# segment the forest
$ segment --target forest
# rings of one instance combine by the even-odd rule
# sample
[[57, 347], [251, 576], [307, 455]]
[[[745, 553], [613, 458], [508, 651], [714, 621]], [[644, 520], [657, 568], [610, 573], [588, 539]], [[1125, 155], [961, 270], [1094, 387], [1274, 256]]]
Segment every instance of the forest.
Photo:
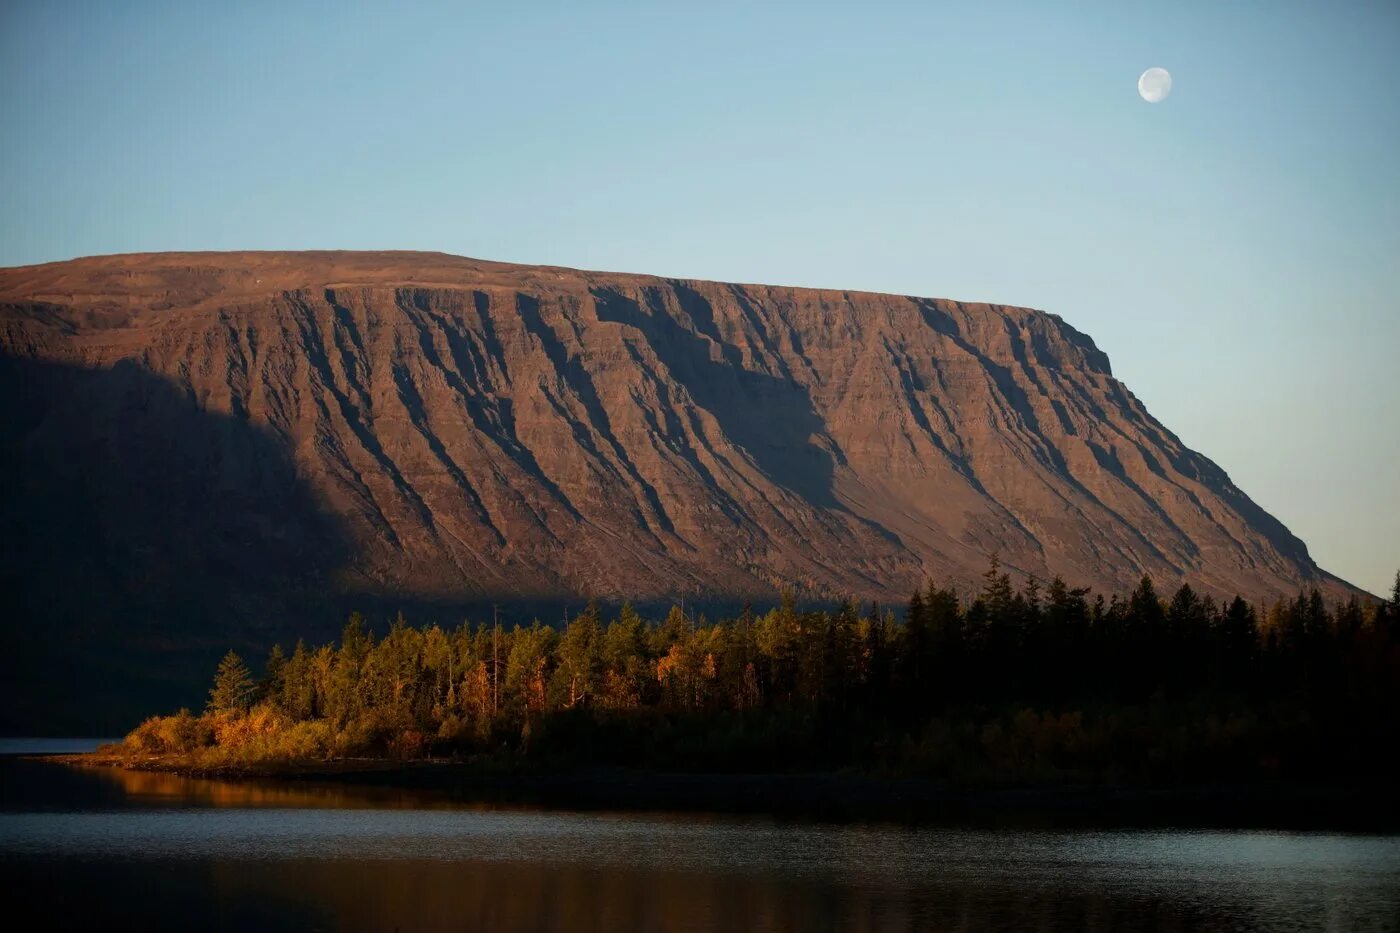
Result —
[[149, 718], [122, 740], [120, 755], [175, 757], [199, 769], [357, 758], [502, 762], [547, 768], [599, 765], [695, 771], [858, 770], [867, 774], [1007, 782], [1308, 778], [1329, 775], [1383, 779], [1400, 729], [1400, 573], [1390, 600], [1327, 603], [1316, 590], [1258, 608], [1239, 598], [1220, 604], [1184, 585], [1166, 598], [1147, 577], [1126, 597], [1030, 579], [1018, 589], [994, 559], [979, 588], [967, 594], [931, 583], [897, 611], [851, 601], [805, 610], [788, 594], [770, 611], [711, 621], [674, 606], [661, 621], [643, 619], [628, 603], [607, 615], [595, 602], [563, 626], [475, 624], [415, 627], [401, 616], [379, 635], [354, 613], [337, 645], [274, 647], [257, 677], [233, 651], [218, 666], [206, 710]]

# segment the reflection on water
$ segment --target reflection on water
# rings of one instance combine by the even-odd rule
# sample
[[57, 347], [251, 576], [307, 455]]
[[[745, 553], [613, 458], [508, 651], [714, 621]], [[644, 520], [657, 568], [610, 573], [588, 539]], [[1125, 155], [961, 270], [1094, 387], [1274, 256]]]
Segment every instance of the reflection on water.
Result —
[[579, 931], [1022, 929], [1389, 929], [1400, 915], [1400, 840], [1390, 837], [1252, 832], [1008, 832], [775, 822], [764, 820], [467, 808], [354, 789], [199, 781], [171, 776], [5, 762], [0, 820], [0, 871], [15, 907], [44, 907], [56, 926], [82, 925], [95, 915], [114, 926], [234, 929], [514, 929]]
[[103, 744], [119, 741], [119, 739], [79, 738], [44, 738], [0, 738], [0, 755], [76, 754], [94, 751]]
[[130, 771], [117, 768], [96, 767], [83, 770], [99, 780], [119, 788], [122, 801], [155, 807], [285, 808], [399, 808], [427, 809], [449, 807], [452, 803], [440, 795], [387, 788], [295, 780], [233, 781], [190, 777], [169, 773]]

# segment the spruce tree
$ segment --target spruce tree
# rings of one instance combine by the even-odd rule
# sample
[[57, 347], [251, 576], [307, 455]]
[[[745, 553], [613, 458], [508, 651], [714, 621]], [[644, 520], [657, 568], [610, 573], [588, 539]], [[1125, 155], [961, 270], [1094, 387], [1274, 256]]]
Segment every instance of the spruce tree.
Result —
[[1392, 626], [1400, 627], [1400, 571], [1397, 571], [1394, 582], [1389, 607], [1389, 615], [1392, 621]]
[[269, 654], [264, 670], [264, 676], [258, 687], [257, 693], [259, 701], [269, 701], [275, 705], [282, 706], [287, 663], [285, 654], [280, 644], [274, 644]]
[[999, 556], [995, 553], [990, 556], [988, 569], [983, 575], [984, 583], [981, 598], [986, 605], [993, 624], [1003, 624], [1007, 621], [1006, 617], [1011, 605], [1014, 593], [1009, 575], [1001, 571]]
[[900, 675], [910, 700], [922, 692], [922, 681], [929, 640], [928, 623], [923, 593], [915, 589], [906, 610], [903, 637], [901, 642]]
[[219, 662], [210, 696], [208, 707], [212, 712], [219, 713], [242, 711], [248, 709], [255, 687], [255, 683], [249, 670], [239, 655], [231, 650]]

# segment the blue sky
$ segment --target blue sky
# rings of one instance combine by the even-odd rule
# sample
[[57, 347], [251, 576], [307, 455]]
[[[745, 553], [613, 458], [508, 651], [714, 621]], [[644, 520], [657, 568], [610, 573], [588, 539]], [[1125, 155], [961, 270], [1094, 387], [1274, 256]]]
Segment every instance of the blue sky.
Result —
[[[86, 4], [8, 0], [0, 10], [0, 266], [141, 250], [252, 248], [421, 248], [494, 259], [695, 277], [874, 290], [1030, 305], [1059, 313], [1110, 353], [1116, 372], [1182, 440], [1218, 461], [1245, 490], [1303, 537], [1322, 566], [1374, 591], [1389, 590], [1400, 552], [1400, 154], [1400, 5], [1391, 2], [1021, 3], [398, 4], [393, 11], [344, 3]], [[1173, 72], [1172, 96], [1153, 106], [1136, 96], [1137, 74], [1155, 64]]]

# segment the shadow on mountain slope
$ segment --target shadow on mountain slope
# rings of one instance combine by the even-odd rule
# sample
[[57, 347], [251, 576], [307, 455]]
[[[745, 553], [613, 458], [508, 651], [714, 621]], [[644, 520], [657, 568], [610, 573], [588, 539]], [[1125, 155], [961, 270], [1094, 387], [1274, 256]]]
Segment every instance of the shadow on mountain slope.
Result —
[[212, 664], [230, 646], [252, 652], [306, 624], [295, 609], [327, 591], [332, 575], [347, 557], [340, 526], [297, 475], [288, 449], [276, 435], [241, 418], [204, 411], [185, 389], [127, 360], [102, 370], [0, 356], [0, 602], [4, 602], [0, 633], [0, 729], [28, 731], [39, 727], [87, 734], [110, 732], [181, 696], [197, 701]]
[[[836, 463], [832, 453], [812, 440], [825, 433], [825, 426], [805, 389], [794, 381], [750, 370], [740, 366], [736, 350], [719, 339], [709, 302], [698, 293], [677, 286], [676, 297], [697, 328], [689, 330], [672, 316], [656, 288], [643, 291], [645, 305], [611, 288], [592, 288], [599, 319], [629, 325], [645, 334], [651, 347], [672, 377], [682, 384], [693, 400], [716, 419], [727, 437], [743, 448], [769, 480], [819, 508], [841, 508], [832, 490]], [[711, 355], [716, 347], [724, 359], [718, 361]]]

